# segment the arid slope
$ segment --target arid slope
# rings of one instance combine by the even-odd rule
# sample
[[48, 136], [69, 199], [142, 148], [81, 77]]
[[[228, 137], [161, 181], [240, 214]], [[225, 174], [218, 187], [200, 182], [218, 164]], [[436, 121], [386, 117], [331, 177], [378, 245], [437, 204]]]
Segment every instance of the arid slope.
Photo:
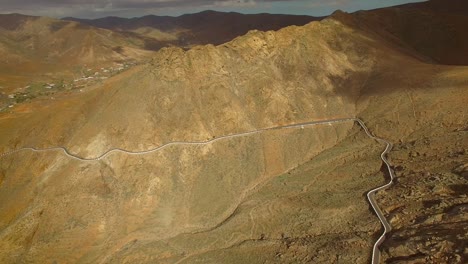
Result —
[[[83, 157], [94, 157], [111, 148], [145, 150], [170, 141], [206, 140], [228, 134], [299, 122], [357, 116], [363, 119], [374, 134], [394, 142], [397, 149], [389, 156], [399, 177], [395, 188], [377, 195], [395, 230], [382, 246], [385, 260], [392, 263], [417, 261], [443, 263], [462, 263], [466, 258], [461, 251], [467, 232], [457, 234], [467, 221], [463, 209], [468, 202], [461, 192], [468, 184], [460, 163], [466, 162], [466, 90], [468, 86], [468, 67], [437, 65], [423, 53], [417, 53], [381, 32], [360, 14], [353, 15], [337, 12], [330, 18], [300, 27], [288, 27], [275, 32], [252, 31], [221, 46], [200, 46], [187, 51], [179, 48], [166, 48], [156, 53], [152, 61], [110, 78], [106, 82], [75, 93], [64, 94], [56, 100], [34, 100], [0, 114], [0, 152], [27, 146], [45, 147], [62, 146]], [[24, 151], [0, 159], [0, 261], [7, 263], [48, 261], [90, 263], [215, 263], [314, 262], [369, 263], [372, 244], [381, 232], [379, 223], [365, 200], [365, 192], [387, 181], [379, 155], [383, 147], [366, 137], [359, 127], [349, 123], [299, 129], [277, 130], [241, 138], [226, 140], [203, 146], [174, 146], [152, 154], [137, 156], [114, 154], [100, 161], [86, 162], [69, 159], [59, 152], [35, 153]], [[420, 154], [409, 154], [404, 150], [422, 145], [425, 139], [434, 143], [433, 148], [421, 147]], [[448, 230], [437, 234], [423, 232], [412, 235], [414, 229], [428, 230], [432, 227]], [[429, 220], [421, 216], [426, 213], [440, 214], [444, 209], [452, 213]], [[444, 188], [434, 191], [432, 178]], [[425, 209], [420, 209], [426, 200], [435, 201]], [[458, 149], [452, 157], [447, 149]], [[427, 248], [437, 244], [438, 252]], [[423, 158], [428, 167], [419, 167]], [[442, 193], [446, 205], [439, 202]]]
[[277, 30], [284, 27], [293, 25], [302, 26], [312, 21], [321, 20], [318, 18], [309, 16], [266, 14], [243, 14], [232, 12], [227, 13], [212, 11], [204, 11], [199, 13], [182, 15], [178, 17], [160, 16], [151, 15], [138, 18], [125, 19], [127, 18], [110, 17], [95, 19], [64, 18], [64, 20], [76, 21], [97, 27], [123, 32], [133, 32], [148, 37], [147, 48], [154, 49], [160, 49], [161, 47], [174, 46], [189, 48], [196, 45], [211, 44], [218, 45], [229, 41], [237, 37], [245, 34], [250, 30]]
[[362, 24], [370, 28], [372, 31], [388, 40], [409, 50], [409, 54], [413, 53], [418, 53], [426, 57], [426, 59], [435, 63], [454, 65], [468, 65], [468, 34], [466, 34], [466, 26], [468, 23], [468, 2], [463, 0], [432, 0], [425, 2], [399, 6], [355, 13], [354, 16], [358, 18]]
[[143, 40], [136, 37], [130, 37], [107, 30], [95, 28], [75, 22], [64, 21], [43, 17], [26, 16], [17, 14], [0, 15], [0, 56], [2, 56], [2, 62], [0, 66], [0, 86], [7, 87], [22, 85], [26, 86], [29, 82], [39, 79], [42, 74], [55, 77], [79, 74], [79, 69], [86, 67], [94, 67], [108, 65], [117, 61], [140, 60], [150, 53], [141, 49], [144, 45]]

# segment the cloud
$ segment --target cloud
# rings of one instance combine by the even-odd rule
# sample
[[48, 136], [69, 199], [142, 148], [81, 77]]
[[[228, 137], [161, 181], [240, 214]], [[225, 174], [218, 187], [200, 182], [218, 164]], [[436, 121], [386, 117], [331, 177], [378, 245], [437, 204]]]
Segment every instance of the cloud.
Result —
[[326, 2], [318, 1], [311, 1], [308, 5], [309, 7], [313, 7], [334, 6], [340, 6], [349, 5], [351, 1], [349, 0], [330, 0]]
[[260, 2], [293, 2], [298, 0], [37, 0], [33, 1], [29, 0], [13, 0], [15, 1], [4, 2], [0, 2], [0, 9], [4, 10], [13, 9], [51, 8], [72, 8], [76, 7], [83, 8], [102, 8], [106, 7], [125, 8], [155, 8], [174, 7], [189, 6], [193, 7], [200, 6], [250, 6]]
[[[65, 8], [82, 7], [103, 8], [107, 6], [111, 6], [117, 8], [158, 8], [167, 7], [190, 6], [198, 6], [219, 4], [228, 5], [239, 5], [237, 4], [256, 2], [252, 0], [193, 0], [189, 1], [183, 0], [37, 0], [33, 1], [29, 0], [17, 0], [9, 2], [0, 2], [0, 9], [8, 8], [12, 9], [19, 8], [35, 7], [50, 8]], [[267, 0], [258, 0], [262, 2]]]
[[99, 16], [97, 13], [125, 13], [139, 11], [145, 13], [149, 10], [156, 12], [159, 10], [174, 9], [178, 8], [183, 10], [194, 9], [205, 9], [218, 7], [223, 8], [249, 7], [255, 6], [257, 2], [268, 2], [272, 0], [193, 0], [189, 1], [185, 0], [33, 0], [17, 0], [4, 2], [0, 0], [0, 13], [22, 13], [34, 15], [47, 15], [51, 16], [78, 15], [93, 16], [93, 14]]
[[244, 7], [255, 6], [258, 4], [253, 0], [228, 0], [224, 1], [215, 1], [212, 6], [229, 7]]
[[356, 7], [360, 8], [368, 6], [377, 5], [383, 6], [387, 4], [393, 4], [396, 2], [414, 2], [418, 0], [389, 0], [385, 1], [365, 0], [33, 0], [0, 0], [0, 13], [20, 13], [32, 15], [43, 15], [55, 17], [71, 16], [84, 17], [101, 17], [109, 15], [114, 15], [127, 17], [132, 16], [139, 16], [148, 14], [171, 15], [176, 15], [197, 12], [208, 9], [212, 9], [222, 11], [237, 11], [247, 13], [255, 13], [268, 12], [272, 10], [277, 13], [300, 13], [305, 14], [324, 15], [331, 10], [341, 8], [343, 9]]

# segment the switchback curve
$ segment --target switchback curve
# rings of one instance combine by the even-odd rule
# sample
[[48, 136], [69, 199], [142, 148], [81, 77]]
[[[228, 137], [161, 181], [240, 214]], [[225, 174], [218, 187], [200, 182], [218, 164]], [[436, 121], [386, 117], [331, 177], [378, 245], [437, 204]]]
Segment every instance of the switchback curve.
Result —
[[375, 195], [378, 191], [387, 189], [392, 185], [395, 177], [394, 173], [386, 157], [386, 155], [392, 150], [392, 143], [384, 139], [372, 135], [363, 121], [358, 118], [342, 118], [336, 119], [314, 121], [280, 126], [260, 129], [217, 137], [210, 140], [202, 141], [177, 141], [169, 142], [151, 149], [142, 151], [132, 151], [119, 148], [113, 148], [98, 156], [89, 158], [79, 156], [70, 152], [64, 147], [39, 148], [31, 147], [25, 147], [0, 154], [0, 159], [9, 155], [23, 151], [43, 152], [52, 151], [61, 151], [70, 158], [82, 161], [98, 161], [108, 156], [113, 153], [119, 152], [128, 154], [129, 155], [143, 155], [159, 151], [172, 145], [206, 145], [220, 140], [245, 136], [273, 130], [296, 128], [303, 128], [309, 126], [324, 124], [330, 124], [353, 121], [358, 123], [365, 132], [367, 136], [381, 143], [386, 144], [386, 147], [380, 156], [387, 168], [390, 176], [390, 181], [384, 185], [378, 187], [371, 190], [367, 193], [367, 197], [370, 204], [384, 228], [383, 232], [373, 246], [371, 264], [378, 264], [380, 261], [380, 253], [379, 246], [385, 239], [386, 234], [391, 231], [391, 226], [386, 219], [382, 211], [375, 200]]

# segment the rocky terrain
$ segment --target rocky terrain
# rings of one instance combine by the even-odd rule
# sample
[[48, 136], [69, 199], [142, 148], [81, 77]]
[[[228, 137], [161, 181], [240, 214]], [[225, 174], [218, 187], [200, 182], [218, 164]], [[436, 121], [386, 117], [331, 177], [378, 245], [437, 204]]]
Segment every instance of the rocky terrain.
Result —
[[[88, 69], [93, 70], [93, 74], [100, 69], [113, 67], [117, 64], [134, 64], [145, 60], [152, 52], [144, 49], [144, 40], [137, 36], [127, 36], [116, 32], [92, 27], [75, 22], [65, 21], [43, 17], [28, 16], [17, 14], [0, 15], [0, 55], [2, 59], [0, 66], [0, 111], [18, 100], [7, 100], [21, 92], [27, 99], [63, 90], [75, 80], [83, 77], [89, 74]], [[53, 89], [46, 88], [47, 84], [55, 84]]]
[[202, 13], [173, 17], [165, 17], [149, 16], [132, 19], [116, 18], [112, 17], [94, 20], [68, 18], [61, 20], [17, 14], [0, 15], [0, 55], [3, 59], [0, 68], [0, 111], [7, 111], [21, 103], [38, 97], [53, 99], [63, 93], [88, 87], [130, 67], [147, 61], [152, 55], [152, 51], [168, 46], [187, 48], [202, 44], [220, 44], [242, 35], [253, 29], [267, 30], [276, 29], [291, 25], [303, 25], [318, 18], [306, 16], [274, 15], [267, 14], [251, 15], [207, 11]]
[[[364, 120], [373, 134], [395, 143], [389, 158], [397, 177], [394, 187], [376, 194], [378, 201], [394, 229], [381, 246], [384, 263], [465, 263], [467, 259], [467, 136], [468, 68], [462, 57], [440, 56], [442, 50], [463, 54], [465, 47], [453, 42], [436, 41], [420, 43], [404, 37], [412, 32], [403, 22], [413, 20], [408, 14], [432, 12], [441, 28], [451, 26], [453, 36], [462, 36], [463, 13], [441, 9], [433, 2], [351, 14], [337, 12], [322, 21], [267, 32], [252, 31], [225, 44], [200, 46], [187, 50], [175, 47], [160, 49], [150, 60], [76, 92], [59, 93], [54, 100], [38, 98], [22, 103], [0, 114], [0, 153], [26, 146], [38, 147], [63, 146], [76, 155], [93, 158], [114, 147], [136, 151], [147, 150], [171, 141], [203, 141], [230, 134], [294, 123], [356, 116]], [[0, 158], [0, 262], [9, 263], [230, 263], [369, 263], [372, 245], [383, 230], [364, 196], [368, 191], [387, 182], [388, 178], [379, 156], [384, 146], [368, 138], [356, 124], [346, 122], [338, 124], [275, 130], [200, 145], [170, 146], [158, 152], [142, 155], [114, 153], [101, 160], [88, 162], [71, 159], [58, 151], [40, 152], [22, 151]], [[376, 26], [374, 16], [380, 16], [387, 26]], [[397, 24], [391, 17], [396, 14], [401, 18]], [[405, 29], [401, 36], [395, 33]]]
[[192, 47], [196, 45], [211, 44], [218, 45], [229, 41], [237, 37], [245, 34], [250, 30], [260, 30], [264, 31], [275, 30], [292, 25], [301, 26], [320, 19], [315, 17], [294, 15], [264, 14], [243, 14], [232, 12], [227, 13], [212, 11], [205, 11], [200, 13], [190, 14], [186, 14], [178, 17], [160, 16], [151, 15], [138, 18], [128, 18], [110, 17], [95, 19], [64, 18], [64, 20], [71, 21], [75, 21], [97, 27], [127, 33], [135, 33], [147, 37], [146, 47], [150, 49], [159, 49], [163, 47], [174, 46], [186, 48]]
[[397, 184], [378, 200], [386, 209], [394, 230], [388, 241], [385, 242], [386, 253], [385, 258], [388, 263], [465, 263], [468, 259], [467, 244], [468, 237], [467, 218], [468, 213], [467, 184], [467, 154], [468, 148], [467, 127], [457, 130], [442, 133], [438, 131], [424, 137], [397, 144], [391, 156], [398, 179]]

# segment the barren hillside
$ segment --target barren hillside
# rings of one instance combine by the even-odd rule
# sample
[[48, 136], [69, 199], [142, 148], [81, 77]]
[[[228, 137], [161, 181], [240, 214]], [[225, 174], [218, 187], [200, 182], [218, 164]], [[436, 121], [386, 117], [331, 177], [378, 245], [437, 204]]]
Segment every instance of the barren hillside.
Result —
[[409, 53], [417, 53], [426, 56], [427, 60], [437, 63], [453, 65], [468, 65], [468, 34], [466, 34], [466, 26], [468, 23], [468, 2], [463, 0], [433, 0], [426, 2], [406, 5], [363, 12], [357, 12], [354, 16], [358, 18], [363, 24], [369, 27], [372, 31], [396, 44], [400, 45], [409, 50]]
[[37, 17], [11, 14], [9, 15], [0, 15], [0, 56], [2, 56], [2, 62], [0, 66], [0, 86], [6, 88], [11, 87], [26, 86], [31, 80], [38, 79], [45, 75], [53, 76], [58, 79], [62, 76], [79, 75], [79, 69], [86, 68], [95, 68], [110, 65], [115, 62], [120, 62], [140, 60], [151, 53], [141, 49], [144, 45], [144, 41], [136, 37], [130, 37], [107, 30], [95, 28], [74, 22], [63, 21], [44, 17]]
[[148, 37], [147, 48], [152, 49], [160, 49], [161, 47], [174, 46], [189, 48], [198, 45], [211, 44], [218, 45], [229, 41], [237, 37], [245, 34], [250, 30], [277, 30], [284, 27], [294, 25], [301, 26], [313, 21], [320, 20], [321, 18], [306, 16], [290, 15], [268, 14], [243, 14], [232, 12], [227, 13], [212, 11], [205, 11], [199, 13], [182, 15], [178, 17], [160, 16], [151, 15], [138, 18], [125, 19], [127, 18], [110, 17], [91, 20], [89, 19], [64, 18], [64, 20], [76, 21], [97, 27], [124, 32], [133, 32]]
[[[389, 158], [398, 177], [393, 188], [378, 193], [377, 200], [394, 228], [382, 245], [382, 260], [389, 263], [465, 263], [468, 259], [466, 249], [467, 231], [467, 140], [468, 66], [447, 66], [454, 57], [436, 57], [444, 40], [430, 42], [427, 50], [420, 50], [409, 40], [389, 32], [388, 28], [375, 25], [374, 14], [395, 12], [393, 8], [352, 14], [337, 12], [329, 18], [302, 26], [291, 26], [275, 31], [252, 31], [225, 44], [200, 46], [191, 49], [163, 48], [150, 61], [81, 90], [59, 94], [54, 100], [38, 98], [18, 105], [0, 114], [0, 153], [29, 146], [40, 148], [59, 146], [80, 157], [94, 158], [113, 148], [137, 151], [148, 150], [172, 141], [206, 141], [227, 135], [304, 122], [357, 116], [365, 121], [372, 133], [395, 144]], [[72, 263], [369, 263], [372, 245], [383, 230], [364, 197], [368, 191], [389, 181], [379, 155], [385, 147], [367, 137], [360, 127], [350, 122], [297, 128], [275, 129], [233, 138], [226, 138], [203, 145], [171, 145], [159, 151], [138, 155], [115, 152], [100, 160], [85, 161], [68, 157], [61, 151], [35, 152], [27, 150], [0, 157], [0, 263], [41, 263], [45, 262]], [[437, 15], [442, 28], [453, 19]], [[426, 9], [411, 9], [415, 14]], [[407, 19], [406, 11], [397, 12]]]

